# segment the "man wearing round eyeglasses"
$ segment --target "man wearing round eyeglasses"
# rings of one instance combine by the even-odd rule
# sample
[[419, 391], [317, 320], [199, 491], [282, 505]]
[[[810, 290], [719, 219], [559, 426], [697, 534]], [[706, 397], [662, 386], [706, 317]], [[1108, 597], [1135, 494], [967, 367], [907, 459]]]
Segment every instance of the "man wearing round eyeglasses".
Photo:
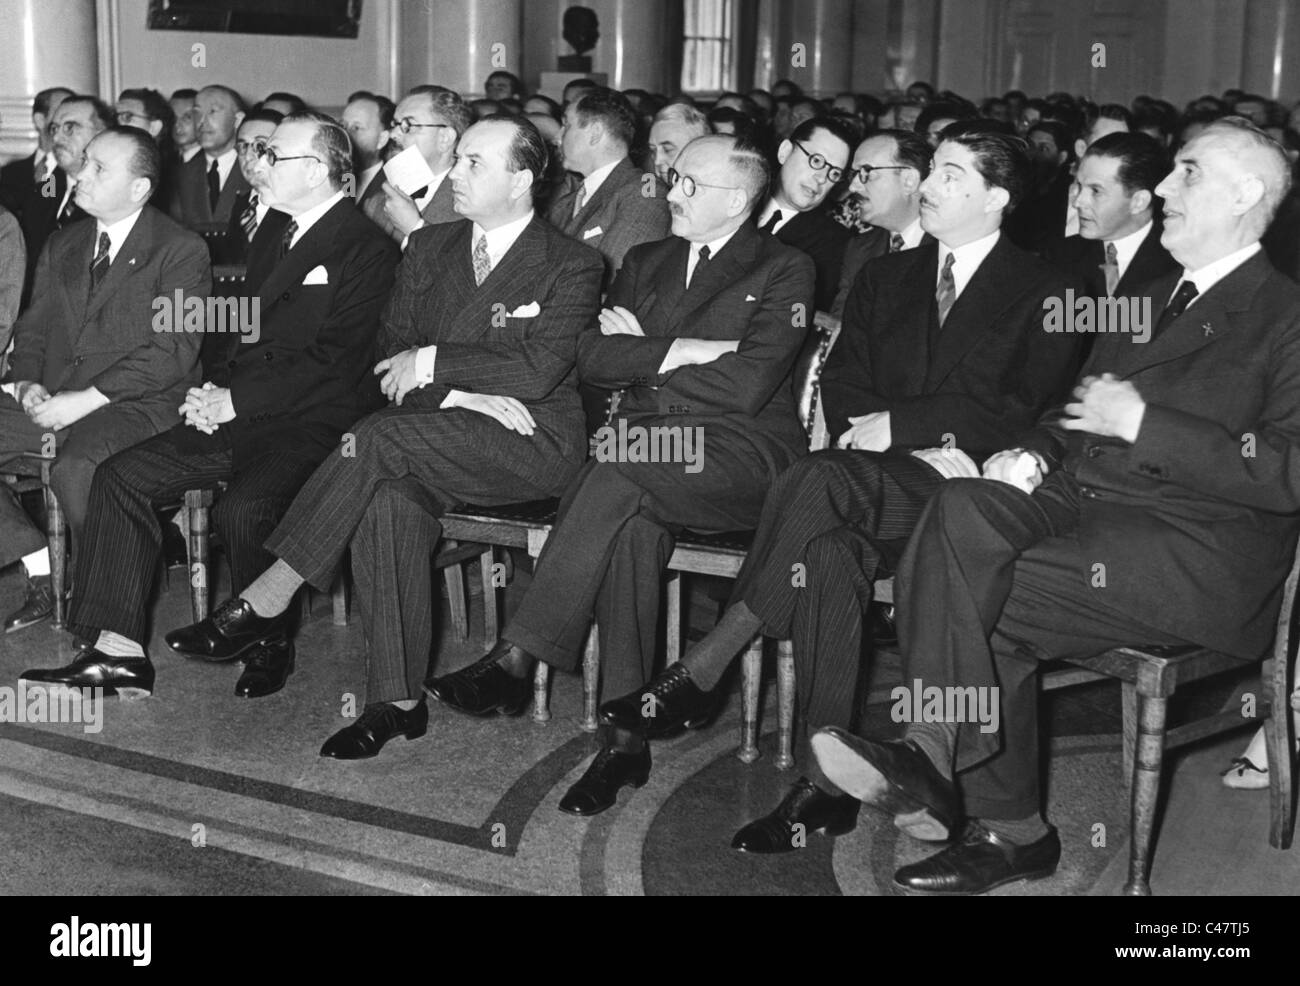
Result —
[[215, 84], [202, 88], [196, 96], [197, 136], [204, 153], [196, 155], [179, 168], [171, 208], [173, 218], [190, 228], [198, 231], [225, 230], [237, 198], [247, 193], [248, 185], [239, 167], [235, 147], [236, 133], [246, 114], [246, 105], [239, 94], [227, 86]]
[[831, 119], [812, 119], [800, 124], [778, 149], [777, 159], [780, 166], [768, 200], [755, 214], [759, 229], [804, 252], [812, 259], [817, 271], [816, 307], [820, 311], [830, 311], [838, 289], [843, 256], [850, 234], [822, 208], [831, 192], [844, 176], [854, 144], [853, 135], [841, 122]]
[[[451, 183], [447, 179], [454, 163], [457, 142], [476, 118], [455, 92], [439, 86], [418, 86], [401, 100], [394, 112], [390, 138], [397, 151], [386, 165], [383, 174], [371, 181], [359, 204], [365, 213], [399, 243], [405, 245], [407, 237], [415, 230], [424, 226], [456, 221], [462, 217], [453, 208]], [[423, 171], [422, 186], [402, 188], [390, 177], [400, 166], [402, 174]]]
[[225, 237], [212, 245], [214, 263], [227, 264], [244, 264], [247, 260], [249, 248], [257, 232], [272, 209], [266, 195], [266, 170], [258, 166], [264, 152], [276, 128], [284, 118], [278, 111], [263, 108], [249, 113], [242, 122], [237, 132], [235, 147], [241, 174], [249, 186], [249, 191], [239, 194], [233, 206]]
[[830, 314], [842, 317], [849, 292], [864, 264], [874, 258], [918, 246], [928, 238], [920, 223], [920, 186], [930, 172], [932, 148], [922, 135], [909, 131], [888, 130], [874, 134], [859, 144], [852, 161], [850, 192], [856, 195], [860, 219], [873, 228], [851, 238], [845, 250], [839, 288]]

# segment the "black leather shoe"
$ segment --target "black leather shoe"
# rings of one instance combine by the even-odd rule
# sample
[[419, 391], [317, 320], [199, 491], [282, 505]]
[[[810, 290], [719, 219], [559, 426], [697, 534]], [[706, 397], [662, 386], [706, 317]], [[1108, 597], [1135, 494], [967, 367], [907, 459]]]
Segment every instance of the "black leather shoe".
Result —
[[147, 657], [130, 658], [110, 657], [92, 647], [81, 651], [71, 664], [58, 668], [26, 670], [20, 677], [27, 682], [62, 685], [75, 688], [102, 688], [104, 695], [117, 695], [126, 700], [148, 697], [152, 692], [155, 679], [155, 670]]
[[975, 895], [1011, 882], [1049, 877], [1057, 870], [1061, 849], [1057, 830], [1050, 826], [1047, 834], [1033, 843], [1021, 846], [1005, 841], [976, 821], [970, 820], [956, 842], [934, 856], [899, 869], [894, 877], [895, 885], [907, 892], [942, 895]]
[[320, 752], [320, 756], [342, 760], [366, 759], [376, 756], [387, 742], [395, 736], [404, 735], [409, 741], [423, 736], [427, 730], [428, 718], [428, 705], [422, 700], [409, 712], [389, 703], [368, 704], [356, 722], [337, 732], [324, 743]]
[[602, 721], [626, 730], [639, 732], [651, 739], [674, 735], [688, 728], [695, 729], [708, 725], [717, 714], [721, 703], [715, 693], [702, 691], [693, 681], [687, 668], [678, 661], [659, 674], [642, 689], [603, 704], [600, 710]]
[[224, 601], [210, 616], [197, 623], [168, 632], [165, 639], [171, 649], [186, 656], [213, 662], [222, 662], [232, 660], [259, 643], [286, 638], [287, 623], [286, 614], [268, 618], [258, 616], [249, 603], [239, 598]]
[[788, 792], [775, 811], [748, 824], [738, 831], [732, 841], [732, 848], [745, 852], [765, 854], [787, 853], [806, 846], [802, 837], [812, 832], [833, 836], [846, 834], [854, 829], [861, 803], [849, 795], [833, 796], [823, 791], [810, 780], [801, 777]]
[[500, 641], [488, 654], [477, 662], [451, 674], [426, 680], [423, 687], [428, 695], [458, 711], [480, 717], [501, 713], [508, 716], [518, 716], [526, 709], [531, 695], [531, 677], [517, 678], [508, 673], [499, 663], [500, 658], [507, 655], [527, 658], [531, 663], [531, 657], [515, 646]]
[[251, 698], [265, 697], [282, 689], [294, 668], [294, 644], [288, 640], [279, 638], [254, 647], [245, 658], [244, 670], [235, 685], [235, 694], [240, 697]]
[[49, 576], [28, 578], [25, 601], [21, 607], [6, 617], [3, 626], [6, 633], [14, 632], [47, 620], [52, 616], [54, 609], [54, 598]]
[[638, 789], [646, 784], [651, 766], [649, 747], [644, 745], [640, 753], [632, 754], [608, 748], [602, 749], [581, 779], [571, 787], [559, 804], [559, 811], [580, 816], [591, 816], [604, 811], [616, 803], [618, 791], [626, 784]]
[[819, 767], [830, 782], [862, 802], [892, 814], [925, 817], [914, 813], [927, 812], [935, 824], [950, 833], [960, 815], [958, 796], [954, 784], [941, 775], [928, 758], [911, 740], [878, 742], [858, 737], [838, 727], [830, 727], [815, 732], [811, 742]]

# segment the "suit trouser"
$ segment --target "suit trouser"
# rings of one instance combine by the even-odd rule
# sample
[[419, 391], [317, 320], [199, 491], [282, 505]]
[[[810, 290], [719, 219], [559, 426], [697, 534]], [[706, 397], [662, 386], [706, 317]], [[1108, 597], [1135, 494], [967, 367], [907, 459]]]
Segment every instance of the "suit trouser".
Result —
[[1048, 478], [1031, 496], [1001, 482], [965, 479], [946, 481], [926, 509], [900, 563], [896, 583], [899, 638], [906, 685], [988, 689], [1000, 707], [1000, 730], [985, 732], [979, 723], [958, 723], [956, 764], [967, 813], [973, 817], [1020, 819], [1040, 812], [1038, 730], [1038, 661], [1091, 656], [1120, 645], [1163, 645], [1187, 643], [1120, 610], [1119, 605], [1141, 606], [1143, 601], [1111, 599], [1076, 538], [1080, 489], [1072, 476], [1059, 471]]
[[822, 450], [796, 463], [779, 477], [767, 497], [754, 541], [732, 595], [762, 621], [765, 635], [792, 640], [795, 663], [799, 722], [805, 732], [828, 725], [853, 728], [858, 706], [856, 698], [862, 664], [864, 618], [873, 596], [873, 581], [891, 572], [925, 506], [944, 481], [933, 468], [910, 454]]
[[82, 560], [82, 584], [73, 598], [69, 622], [74, 631], [90, 638], [98, 630], [114, 631], [143, 644], [147, 638], [147, 605], [161, 550], [162, 532], [155, 508], [179, 500], [187, 489], [211, 488], [223, 480], [229, 484], [212, 506], [212, 525], [222, 537], [230, 570], [234, 596], [275, 560], [262, 545], [320, 458], [271, 449], [241, 460], [236, 470], [230, 448], [216, 444], [211, 450], [191, 451], [178, 447], [173, 429], [114, 456], [101, 465], [92, 484]]
[[775, 469], [769, 459], [747, 443], [705, 433], [704, 467], [695, 473], [686, 472], [682, 463], [588, 462], [563, 498], [555, 525], [538, 560], [532, 583], [501, 637], [557, 668], [574, 670], [593, 615], [599, 622], [603, 695], [620, 696], [642, 685], [652, 673], [656, 647], [662, 576], [681, 530], [689, 529], [704, 533], [748, 529], [756, 523]]
[[360, 617], [366, 639], [367, 703], [419, 698], [433, 643], [433, 591], [430, 557], [443, 533], [437, 517], [462, 500], [490, 505], [548, 497], [563, 480], [569, 468], [558, 453], [551, 464], [555, 482], [522, 475], [518, 463], [533, 454], [542, 433], [527, 439], [472, 411], [393, 407], [372, 414], [353, 429], [352, 455], [334, 450], [307, 481], [265, 546], [314, 587], [327, 590], [347, 548], [353, 546], [352, 568]]
[[[0, 465], [18, 472], [40, 474], [34, 462], [21, 458], [26, 453], [42, 453], [49, 450], [49, 435], [53, 436], [57, 457], [51, 469], [51, 486], [59, 502], [72, 535], [73, 551], [80, 552], [92, 478], [98, 465], [112, 455], [156, 434], [157, 428], [142, 408], [128, 404], [109, 405], [96, 410], [67, 428], [52, 432], [35, 424], [10, 396], [0, 393]], [[45, 539], [11, 495], [0, 496], [0, 569], [45, 546]]]

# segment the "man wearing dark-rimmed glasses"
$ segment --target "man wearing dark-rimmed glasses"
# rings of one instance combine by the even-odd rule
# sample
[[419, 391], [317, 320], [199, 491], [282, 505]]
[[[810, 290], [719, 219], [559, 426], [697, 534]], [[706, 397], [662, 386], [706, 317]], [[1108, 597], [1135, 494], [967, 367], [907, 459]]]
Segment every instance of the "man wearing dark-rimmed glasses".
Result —
[[840, 122], [832, 119], [813, 119], [800, 124], [778, 149], [777, 159], [780, 166], [766, 203], [754, 213], [759, 229], [804, 252], [812, 259], [817, 271], [816, 308], [821, 311], [830, 311], [838, 288], [843, 255], [850, 235], [823, 207], [832, 191], [844, 177], [855, 142], [853, 134]]

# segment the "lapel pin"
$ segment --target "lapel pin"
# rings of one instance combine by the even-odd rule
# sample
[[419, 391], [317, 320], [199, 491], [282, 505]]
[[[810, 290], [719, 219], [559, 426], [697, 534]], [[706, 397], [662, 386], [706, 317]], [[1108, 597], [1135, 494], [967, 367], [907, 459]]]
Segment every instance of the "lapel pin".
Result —
[[1213, 330], [1209, 322], [1203, 324], [1202, 328], [1206, 337], [1213, 335]]

